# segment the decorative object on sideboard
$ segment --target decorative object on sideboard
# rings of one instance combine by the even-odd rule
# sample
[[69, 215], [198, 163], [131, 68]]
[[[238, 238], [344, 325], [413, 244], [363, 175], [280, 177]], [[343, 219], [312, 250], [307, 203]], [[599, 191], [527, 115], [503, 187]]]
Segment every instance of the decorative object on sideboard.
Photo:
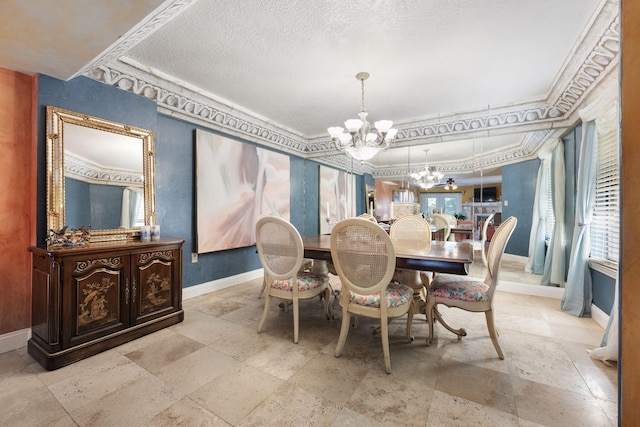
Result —
[[48, 237], [46, 239], [47, 247], [63, 247], [82, 246], [87, 245], [90, 241], [91, 234], [90, 232], [91, 226], [87, 227], [83, 226], [79, 228], [72, 228], [68, 233], [67, 230], [68, 226], [64, 225], [61, 229], [57, 230], [50, 229]]
[[374, 126], [377, 130], [377, 133], [371, 132], [371, 126], [367, 119], [367, 114], [364, 102], [364, 82], [370, 75], [366, 72], [361, 72], [356, 74], [356, 78], [361, 82], [362, 104], [361, 112], [358, 115], [360, 119], [352, 119], [346, 120], [344, 124], [347, 129], [346, 133], [342, 127], [329, 127], [327, 130], [338, 150], [345, 151], [358, 161], [368, 160], [375, 156], [378, 152], [388, 148], [391, 140], [395, 138], [398, 129], [392, 129], [393, 121], [389, 120], [381, 120], [374, 122]]

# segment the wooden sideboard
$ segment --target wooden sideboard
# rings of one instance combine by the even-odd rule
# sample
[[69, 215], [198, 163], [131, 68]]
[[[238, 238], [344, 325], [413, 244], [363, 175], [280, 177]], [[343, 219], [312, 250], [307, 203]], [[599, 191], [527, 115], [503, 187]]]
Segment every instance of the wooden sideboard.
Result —
[[150, 242], [135, 241], [115, 243], [92, 243], [86, 247], [63, 248], [29, 247], [33, 260], [32, 285], [32, 336], [28, 343], [28, 351], [45, 369], [53, 370], [182, 321], [184, 317], [182, 306], [182, 239], [166, 239]]

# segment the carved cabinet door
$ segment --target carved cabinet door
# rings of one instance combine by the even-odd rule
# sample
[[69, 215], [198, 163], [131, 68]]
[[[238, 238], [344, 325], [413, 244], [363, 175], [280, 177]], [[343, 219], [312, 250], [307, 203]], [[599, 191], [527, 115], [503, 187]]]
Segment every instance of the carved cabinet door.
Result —
[[70, 317], [63, 321], [63, 341], [67, 346], [77, 345], [126, 328], [129, 323], [129, 311], [128, 303], [130, 291], [130, 256], [117, 254], [88, 258], [71, 257], [64, 262], [63, 315]]
[[140, 253], [132, 255], [133, 268], [132, 275], [133, 287], [132, 300], [132, 324], [147, 322], [150, 319], [160, 317], [171, 313], [181, 306], [181, 254], [180, 250], [165, 249]]

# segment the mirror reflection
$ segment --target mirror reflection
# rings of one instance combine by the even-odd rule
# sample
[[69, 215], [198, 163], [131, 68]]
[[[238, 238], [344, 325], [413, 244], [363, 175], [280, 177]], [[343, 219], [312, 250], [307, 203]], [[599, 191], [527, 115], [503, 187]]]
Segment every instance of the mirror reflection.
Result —
[[48, 230], [58, 230], [67, 225], [67, 230], [91, 227], [92, 240], [105, 240], [129, 238], [139, 235], [139, 226], [155, 224], [155, 201], [153, 149], [153, 132], [53, 107], [47, 107], [47, 122], [48, 126], [47, 141], [47, 181]]
[[140, 140], [129, 136], [115, 134], [73, 124], [68, 124], [65, 129], [64, 163], [65, 169], [65, 213], [66, 223], [71, 229], [90, 224], [95, 229], [135, 228], [144, 225], [144, 186], [142, 144]]

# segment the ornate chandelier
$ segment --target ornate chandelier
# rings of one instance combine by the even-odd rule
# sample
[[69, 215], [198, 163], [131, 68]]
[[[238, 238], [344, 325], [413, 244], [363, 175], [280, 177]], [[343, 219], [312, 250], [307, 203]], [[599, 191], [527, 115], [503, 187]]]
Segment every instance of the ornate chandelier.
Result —
[[418, 185], [424, 189], [429, 189], [436, 185], [440, 182], [444, 175], [440, 172], [433, 168], [429, 167], [428, 162], [428, 149], [425, 149], [425, 164], [424, 169], [417, 172], [411, 173], [411, 177], [416, 183]]
[[361, 81], [362, 93], [362, 110], [358, 115], [360, 119], [352, 119], [346, 120], [344, 124], [347, 130], [345, 133], [343, 127], [329, 127], [327, 130], [338, 150], [345, 151], [357, 160], [362, 161], [370, 159], [379, 152], [389, 147], [391, 140], [397, 135], [397, 129], [392, 129], [393, 121], [389, 120], [380, 120], [373, 123], [378, 133], [371, 132], [371, 128], [370, 124], [367, 120], [367, 114], [364, 102], [364, 82], [370, 75], [365, 72], [356, 73], [356, 78]]

